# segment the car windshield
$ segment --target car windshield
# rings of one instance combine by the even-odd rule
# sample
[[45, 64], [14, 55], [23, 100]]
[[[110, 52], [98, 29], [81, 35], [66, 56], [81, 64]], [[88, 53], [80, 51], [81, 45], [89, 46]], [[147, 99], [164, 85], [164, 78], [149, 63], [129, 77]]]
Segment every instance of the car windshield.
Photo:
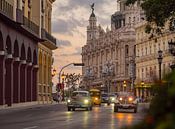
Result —
[[112, 94], [108, 96], [112, 97], [116, 97], [115, 96], [114, 94]]
[[108, 97], [108, 94], [102, 94], [102, 97]]
[[84, 92], [73, 92], [72, 95], [72, 97], [87, 97], [88, 95], [88, 93]]
[[90, 96], [93, 96], [91, 97], [96, 96], [100, 96], [100, 92], [90, 92]]
[[123, 97], [121, 96], [126, 97], [130, 97], [130, 96], [134, 97], [135, 96], [131, 93], [127, 92], [120, 92], [119, 95], [119, 97]]

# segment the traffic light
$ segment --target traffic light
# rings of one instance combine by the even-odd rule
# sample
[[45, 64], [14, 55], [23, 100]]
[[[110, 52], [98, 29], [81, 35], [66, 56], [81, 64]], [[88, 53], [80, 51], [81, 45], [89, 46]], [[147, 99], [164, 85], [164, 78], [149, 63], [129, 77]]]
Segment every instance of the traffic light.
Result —
[[60, 91], [61, 87], [61, 83], [58, 83], [57, 86], [56, 90], [59, 91]]
[[73, 63], [74, 66], [84, 66], [84, 63]]

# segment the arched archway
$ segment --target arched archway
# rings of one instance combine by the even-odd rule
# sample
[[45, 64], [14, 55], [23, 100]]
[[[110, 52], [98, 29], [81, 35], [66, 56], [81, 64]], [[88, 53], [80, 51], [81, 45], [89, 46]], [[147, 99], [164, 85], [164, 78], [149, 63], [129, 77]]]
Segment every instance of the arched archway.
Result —
[[11, 56], [12, 52], [12, 46], [10, 36], [8, 35], [6, 39], [6, 48], [5, 50], [7, 54], [8, 55], [6, 60], [5, 61], [6, 74], [5, 75], [5, 103], [9, 106], [11, 106], [12, 102], [12, 96], [13, 98], [12, 94], [12, 90], [13, 84], [12, 82], [13, 78], [13, 73], [12, 75], [13, 68], [12, 61], [13, 61]]
[[18, 42], [19, 41], [15, 40], [14, 47], [14, 51], [13, 56], [15, 57], [19, 57], [19, 47]]
[[34, 67], [33, 72], [33, 78], [32, 83], [33, 81], [32, 86], [33, 86], [32, 89], [32, 101], [36, 101], [37, 99], [37, 74], [38, 68], [36, 67], [37, 65], [37, 53], [35, 49], [33, 52], [33, 63]]
[[[3, 105], [4, 103], [4, 86], [5, 88], [4, 83], [4, 64], [5, 66], [4, 61], [4, 56], [2, 52], [2, 56], [0, 53], [0, 105]], [[0, 51], [4, 51], [4, 46], [3, 37], [1, 31], [0, 32]]]
[[33, 72], [33, 82], [32, 87], [33, 85], [32, 90], [32, 100], [35, 101], [37, 100], [37, 76], [38, 68], [36, 67], [37, 65], [37, 53], [35, 49], [33, 52], [33, 63], [34, 67]]
[[19, 81], [20, 77], [20, 73], [19, 75], [20, 71], [20, 67], [19, 52], [19, 47], [18, 42], [19, 41], [15, 40], [14, 47], [14, 51], [13, 56], [15, 60], [14, 59], [13, 68], [13, 101], [14, 103], [18, 103], [19, 101], [19, 88], [20, 90], [19, 85], [20, 79]]
[[26, 86], [27, 88], [26, 83], [26, 53], [24, 43], [23, 43], [21, 47], [21, 53], [20, 58], [22, 62], [20, 68], [20, 102], [25, 102], [26, 100]]
[[33, 64], [36, 65], [37, 65], [37, 54], [36, 50], [34, 50], [33, 55]]
[[21, 52], [20, 59], [22, 60], [26, 60], [26, 53], [24, 43], [23, 43], [21, 47]]
[[2, 33], [0, 31], [0, 51], [3, 51], [4, 49], [4, 45]]
[[27, 56], [27, 62], [32, 62], [32, 60], [31, 49], [32, 48], [28, 47]]
[[8, 34], [6, 41], [6, 50], [7, 54], [12, 54], [12, 48], [10, 36]]
[[32, 101], [32, 63], [31, 65], [32, 60], [31, 49], [32, 48], [28, 47], [27, 56], [27, 60], [28, 64], [27, 69], [27, 100], [28, 102]]

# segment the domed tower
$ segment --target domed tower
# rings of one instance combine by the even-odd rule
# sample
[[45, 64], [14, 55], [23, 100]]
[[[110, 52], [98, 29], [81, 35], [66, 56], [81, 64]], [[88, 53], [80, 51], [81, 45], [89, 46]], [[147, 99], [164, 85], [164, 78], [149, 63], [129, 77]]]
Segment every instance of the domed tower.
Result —
[[144, 19], [144, 12], [141, 7], [139, 1], [134, 4], [131, 4], [127, 6], [125, 4], [126, 0], [118, 0], [117, 3], [119, 7], [118, 6], [119, 11], [115, 12], [111, 17], [111, 26], [112, 30], [118, 29], [125, 26], [131, 27], [135, 27], [133, 26], [137, 24], [143, 19]]
[[89, 18], [89, 25], [87, 27], [87, 42], [93, 39], [97, 39], [98, 38], [98, 34], [96, 33], [98, 32], [97, 29], [98, 31], [97, 26], [97, 21], [96, 17], [94, 13], [94, 2], [91, 6], [92, 12]]

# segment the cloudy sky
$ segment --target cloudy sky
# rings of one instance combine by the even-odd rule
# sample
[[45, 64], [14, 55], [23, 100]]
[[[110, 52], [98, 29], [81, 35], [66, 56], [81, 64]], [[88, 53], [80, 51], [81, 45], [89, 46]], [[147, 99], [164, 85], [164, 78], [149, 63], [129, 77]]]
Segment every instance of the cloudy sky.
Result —
[[[113, 13], [116, 12], [117, 8], [117, 0], [56, 0], [53, 5], [52, 16], [52, 33], [57, 39], [58, 49], [54, 51], [54, 62], [53, 66], [55, 67], [58, 72], [63, 66], [73, 62], [81, 62], [81, 56], [82, 46], [86, 44], [86, 28], [88, 24], [88, 20], [91, 13], [91, 11], [90, 4], [95, 3], [95, 14], [97, 18], [97, 24], [101, 24], [101, 26], [105, 29], [108, 25], [110, 28], [110, 18]], [[76, 67], [70, 66], [70, 67], [65, 68], [64, 73], [81, 73], [81, 67]]]

